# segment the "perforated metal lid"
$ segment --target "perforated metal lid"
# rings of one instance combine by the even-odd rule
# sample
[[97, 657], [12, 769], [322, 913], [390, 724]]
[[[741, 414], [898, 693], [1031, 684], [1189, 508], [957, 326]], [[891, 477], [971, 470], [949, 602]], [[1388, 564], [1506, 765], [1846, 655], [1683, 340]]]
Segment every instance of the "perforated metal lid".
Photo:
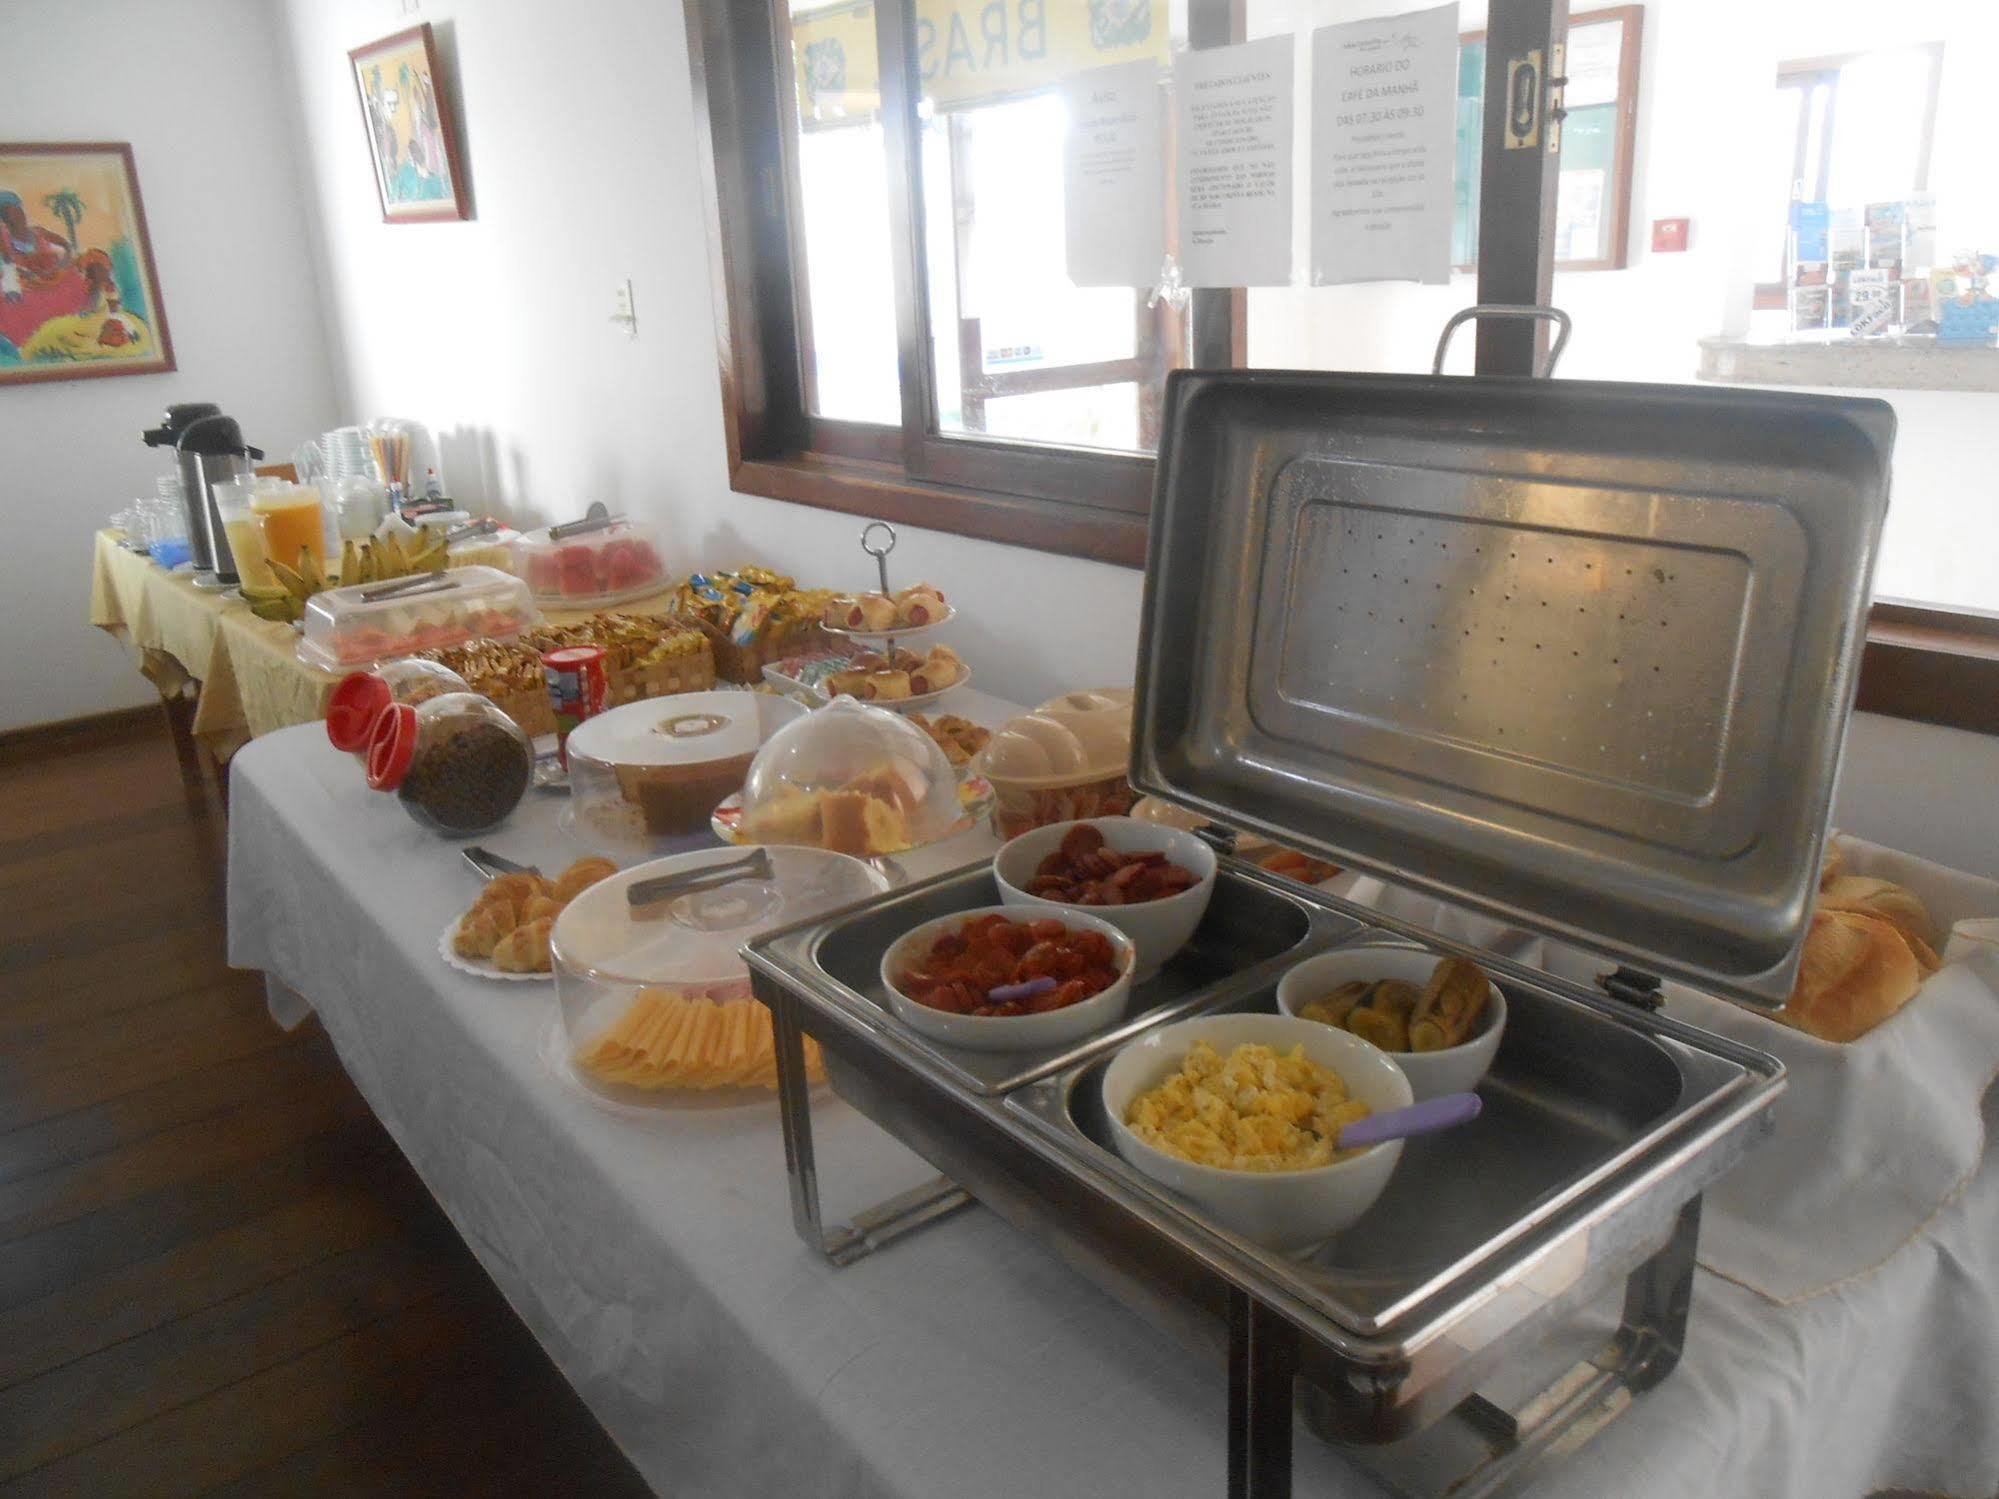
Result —
[[1876, 543], [1886, 503], [1893, 411], [1880, 401], [1685, 387], [1244, 371], [1176, 373], [1169, 382], [1144, 603], [1131, 781], [1139, 788], [1658, 974], [1761, 1005], [1781, 1004], [1796, 966], [1852, 694]]

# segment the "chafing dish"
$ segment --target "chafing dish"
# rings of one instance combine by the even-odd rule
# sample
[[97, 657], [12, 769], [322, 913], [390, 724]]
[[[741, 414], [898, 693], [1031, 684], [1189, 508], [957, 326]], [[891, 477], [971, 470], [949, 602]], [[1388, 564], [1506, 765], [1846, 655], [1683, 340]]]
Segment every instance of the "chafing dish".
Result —
[[[1788, 991], [1814, 884], [1885, 496], [1892, 418], [1878, 402], [1653, 387], [1241, 372], [1172, 376], [1148, 562], [1131, 773], [1137, 789], [1500, 919], [1521, 944], [1551, 936], [1605, 955], [1600, 985], [1590, 989], [1225, 858], [1204, 926], [1107, 1030], [1053, 1054], [958, 1054], [909, 1033], [885, 1009], [876, 965], [886, 944], [921, 921], [997, 899], [989, 868], [966, 869], [760, 939], [745, 949], [756, 993], [774, 1010], [794, 1221], [805, 1240], [843, 1264], [974, 1198], [1022, 1227], [1143, 1314], [1229, 1360], [1229, 1493], [1288, 1494], [1293, 1411], [1407, 1493], [1490, 1494], [1596, 1429], [1673, 1368], [1684, 1336], [1702, 1192], [1766, 1131], [1784, 1076], [1772, 1057], [1657, 1014], [1660, 974], [1769, 1008]], [[1386, 935], [1475, 958], [1505, 991], [1510, 1017], [1476, 1122], [1451, 1136], [1411, 1142], [1386, 1194], [1354, 1228], [1302, 1260], [1257, 1249], [1122, 1162], [1110, 1144], [1097, 1083], [1116, 1049], [1153, 1026], [1204, 1013], [1272, 1007], [1277, 977], [1305, 955]], [[818, 1040], [835, 1090], [946, 1175], [838, 1228], [822, 1222], [800, 1044]], [[1579, 1356], [1574, 1340], [1622, 1281], [1622, 1311]]]

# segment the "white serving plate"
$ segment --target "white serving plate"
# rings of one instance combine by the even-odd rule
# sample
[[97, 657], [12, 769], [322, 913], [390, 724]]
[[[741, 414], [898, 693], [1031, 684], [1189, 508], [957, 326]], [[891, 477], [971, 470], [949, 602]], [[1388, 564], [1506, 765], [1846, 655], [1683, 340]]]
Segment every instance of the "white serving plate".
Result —
[[[969, 684], [973, 675], [968, 666], [950, 686], [930, 693], [914, 695], [903, 699], [856, 699], [872, 706], [898, 711], [906, 711], [924, 708], [959, 688]], [[806, 683], [779, 670], [776, 664], [763, 667], [763, 679], [788, 693], [800, 695], [816, 706], [822, 706], [831, 701], [833, 696], [820, 687]]]
[[922, 635], [948, 625], [956, 616], [956, 607], [947, 603], [944, 616], [928, 624], [917, 626], [903, 626], [886, 629], [847, 628], [821, 624], [821, 628], [830, 635], [862, 641], [880, 641], [897, 640]]

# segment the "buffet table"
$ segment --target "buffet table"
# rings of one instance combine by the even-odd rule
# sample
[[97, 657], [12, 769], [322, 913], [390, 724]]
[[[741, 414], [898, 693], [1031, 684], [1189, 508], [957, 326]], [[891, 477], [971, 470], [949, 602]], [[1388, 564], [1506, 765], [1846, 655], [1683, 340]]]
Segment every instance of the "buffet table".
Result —
[[[305, 664], [295, 655], [298, 633], [287, 623], [259, 619], [233, 590], [205, 591], [196, 587], [190, 574], [170, 572], [120, 545], [116, 531], [98, 531], [94, 544], [90, 622], [132, 645], [142, 670], [168, 700], [193, 691], [192, 738], [216, 763], [224, 763], [248, 740], [278, 729], [324, 718], [329, 693], [340, 676]], [[666, 592], [619, 607], [619, 613], [663, 612], [669, 597]], [[555, 624], [585, 618], [591, 611], [547, 610], [543, 616]]]
[[[776, 1105], [613, 1113], [563, 1077], [552, 984], [485, 982], [441, 962], [438, 937], [477, 889], [454, 846], [424, 833], [310, 725], [269, 733], [241, 751], [231, 779], [229, 961], [267, 974], [281, 1019], [316, 1010], [356, 1083], [527, 1324], [656, 1490], [677, 1495], [1202, 1495], [1223, 1490], [1225, 1377], [1106, 1298], [1034, 1241], [977, 1207], [838, 1270], [793, 1236]], [[1538, 1495], [1837, 1496], [1896, 1486], [1985, 1499], [1999, 1487], [1999, 1168], [1988, 1158], [1966, 1190], [1877, 1272], [1787, 1308], [1701, 1272], [1685, 1361], [1665, 1383], [1540, 1480]], [[840, 1217], [931, 1175], [927, 1167], [823, 1090], [815, 1103], [822, 1189]], [[556, 868], [583, 851], [560, 828], [561, 796], [534, 792], [509, 823], [482, 841], [502, 854]], [[1300, 1494], [1373, 1494], [1376, 1487], [1334, 1451], [1301, 1432], [1296, 1451]], [[904, 861], [915, 878], [989, 855], [996, 842], [981, 828]], [[993, 726], [1017, 710], [968, 688], [939, 706]]]

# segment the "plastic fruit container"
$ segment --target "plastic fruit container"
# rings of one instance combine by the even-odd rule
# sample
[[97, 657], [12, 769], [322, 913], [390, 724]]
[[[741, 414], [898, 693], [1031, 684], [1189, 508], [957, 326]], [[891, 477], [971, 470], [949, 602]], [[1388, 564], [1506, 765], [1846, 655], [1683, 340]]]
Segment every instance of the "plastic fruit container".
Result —
[[306, 664], [329, 670], [364, 667], [385, 658], [459, 645], [476, 638], [510, 639], [541, 620], [523, 582], [503, 572], [486, 567], [469, 567], [386, 582], [353, 585], [322, 592], [307, 600], [297, 654]]
[[408, 657], [380, 662], [366, 671], [351, 673], [333, 688], [326, 717], [328, 739], [338, 749], [349, 752], [365, 763], [376, 719], [384, 708], [397, 703], [415, 706], [443, 694], [471, 692], [470, 686], [459, 674], [436, 662]]
[[974, 759], [972, 768], [990, 782], [995, 794], [993, 829], [1004, 840], [1049, 823], [1128, 814], [1135, 800], [1125, 776], [1130, 754], [1132, 694], [1129, 688], [1077, 691], [1053, 698], [1002, 726]]
[[443, 694], [417, 705], [392, 704], [377, 714], [366, 768], [370, 787], [395, 794], [409, 815], [424, 827], [449, 837], [483, 833], [508, 818], [530, 785], [534, 754], [527, 736], [487, 698], [468, 692]]
[[579, 724], [567, 739], [573, 822], [578, 835], [592, 841], [609, 840], [629, 847], [648, 848], [656, 841], [706, 832], [716, 805], [741, 788], [759, 749], [785, 725], [805, 714], [801, 705], [767, 694], [710, 690], [645, 700], [606, 711]]
[[779, 730], [757, 756], [744, 785], [740, 838], [744, 843], [811, 846], [860, 857], [886, 856], [947, 837], [962, 815], [956, 774], [936, 741], [898, 714], [843, 696]]
[[[767, 1098], [777, 1085], [770, 1011], [752, 997], [739, 946], [760, 934], [883, 892], [887, 879], [861, 861], [813, 849], [785, 848], [749, 852], [738, 849], [707, 850], [644, 863], [591, 886], [569, 903], [551, 930], [554, 973], [571, 1077], [586, 1091], [619, 1104], [652, 1109]], [[710, 889], [647, 891], [720, 866], [741, 866], [759, 859], [756, 872]], [[814, 1042], [805, 1042], [808, 1078], [824, 1076]]]
[[665, 589], [668, 580], [657, 542], [649, 530], [626, 519], [576, 522], [526, 533], [515, 543], [516, 573], [526, 581], [537, 603], [565, 609], [591, 609], [634, 600]]

